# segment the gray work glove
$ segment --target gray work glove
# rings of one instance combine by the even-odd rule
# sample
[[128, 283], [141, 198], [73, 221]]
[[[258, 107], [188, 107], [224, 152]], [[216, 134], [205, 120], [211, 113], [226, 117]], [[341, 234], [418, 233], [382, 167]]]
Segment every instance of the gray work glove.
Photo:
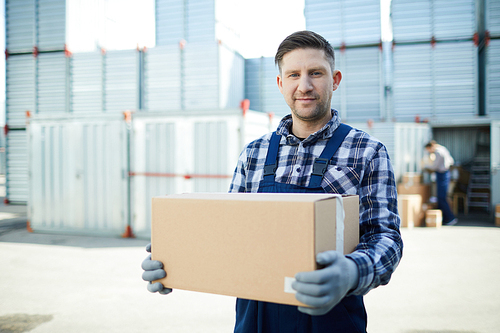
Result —
[[354, 261], [346, 257], [342, 254], [336, 251], [328, 251], [317, 254], [317, 263], [327, 267], [314, 271], [296, 273], [295, 280], [291, 287], [296, 290], [296, 299], [301, 302], [313, 308], [299, 307], [298, 310], [309, 315], [323, 315], [327, 313], [344, 298], [349, 291], [357, 287], [359, 279], [359, 275], [357, 265]]
[[[161, 294], [167, 294], [173, 291], [172, 289], [164, 287], [161, 282], [151, 283], [153, 281], [166, 277], [166, 273], [163, 267], [162, 261], [151, 260], [151, 254], [149, 254], [147, 258], [143, 261], [141, 266], [144, 271], [142, 275], [143, 280], [148, 281], [147, 290], [153, 293], [158, 292]], [[146, 251], [151, 253], [151, 244], [146, 245]]]

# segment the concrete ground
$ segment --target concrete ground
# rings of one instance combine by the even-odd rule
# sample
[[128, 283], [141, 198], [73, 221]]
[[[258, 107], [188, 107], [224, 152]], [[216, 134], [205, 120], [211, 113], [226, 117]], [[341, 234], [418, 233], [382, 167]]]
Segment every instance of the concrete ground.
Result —
[[[7, 206], [0, 204], [0, 332], [66, 333], [189, 332], [233, 332], [235, 298], [176, 290], [172, 294], [164, 296], [147, 292], [140, 265], [146, 254], [144, 248], [149, 240], [107, 238], [30, 233], [25, 228], [26, 206]], [[456, 227], [402, 229], [405, 246], [403, 259], [389, 284], [371, 291], [365, 298], [369, 318], [368, 333], [449, 333], [460, 332], [479, 333], [500, 332], [500, 230], [482, 215], [464, 217]]]

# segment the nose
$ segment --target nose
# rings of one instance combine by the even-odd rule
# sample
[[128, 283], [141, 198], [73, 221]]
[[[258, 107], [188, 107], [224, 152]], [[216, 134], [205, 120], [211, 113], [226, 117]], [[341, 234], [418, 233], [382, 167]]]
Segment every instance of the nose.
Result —
[[313, 88], [311, 81], [311, 78], [307, 75], [302, 75], [300, 79], [298, 88], [299, 92], [304, 93], [310, 92]]

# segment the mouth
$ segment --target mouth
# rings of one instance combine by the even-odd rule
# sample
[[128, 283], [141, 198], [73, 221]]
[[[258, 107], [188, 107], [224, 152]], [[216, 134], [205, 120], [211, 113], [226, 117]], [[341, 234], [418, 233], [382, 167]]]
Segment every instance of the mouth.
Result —
[[299, 102], [306, 103], [308, 103], [312, 102], [316, 100], [317, 99], [313, 97], [309, 97], [309, 96], [307, 97], [296, 97], [295, 100]]

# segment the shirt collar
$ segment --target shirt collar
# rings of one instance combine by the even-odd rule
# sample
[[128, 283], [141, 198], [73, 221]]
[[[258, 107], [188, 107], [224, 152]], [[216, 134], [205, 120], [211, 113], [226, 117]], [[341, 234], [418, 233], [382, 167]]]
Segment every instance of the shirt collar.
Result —
[[[313, 144], [320, 139], [327, 139], [331, 138], [334, 132], [340, 124], [340, 117], [337, 110], [331, 108], [332, 115], [332, 119], [328, 123], [324, 125], [322, 129], [312, 134], [301, 142], [305, 144]], [[280, 135], [284, 136], [287, 140], [287, 144], [292, 145], [298, 145], [301, 141], [294, 135], [290, 131], [293, 120], [291, 114], [289, 114], [281, 119], [276, 132]]]

